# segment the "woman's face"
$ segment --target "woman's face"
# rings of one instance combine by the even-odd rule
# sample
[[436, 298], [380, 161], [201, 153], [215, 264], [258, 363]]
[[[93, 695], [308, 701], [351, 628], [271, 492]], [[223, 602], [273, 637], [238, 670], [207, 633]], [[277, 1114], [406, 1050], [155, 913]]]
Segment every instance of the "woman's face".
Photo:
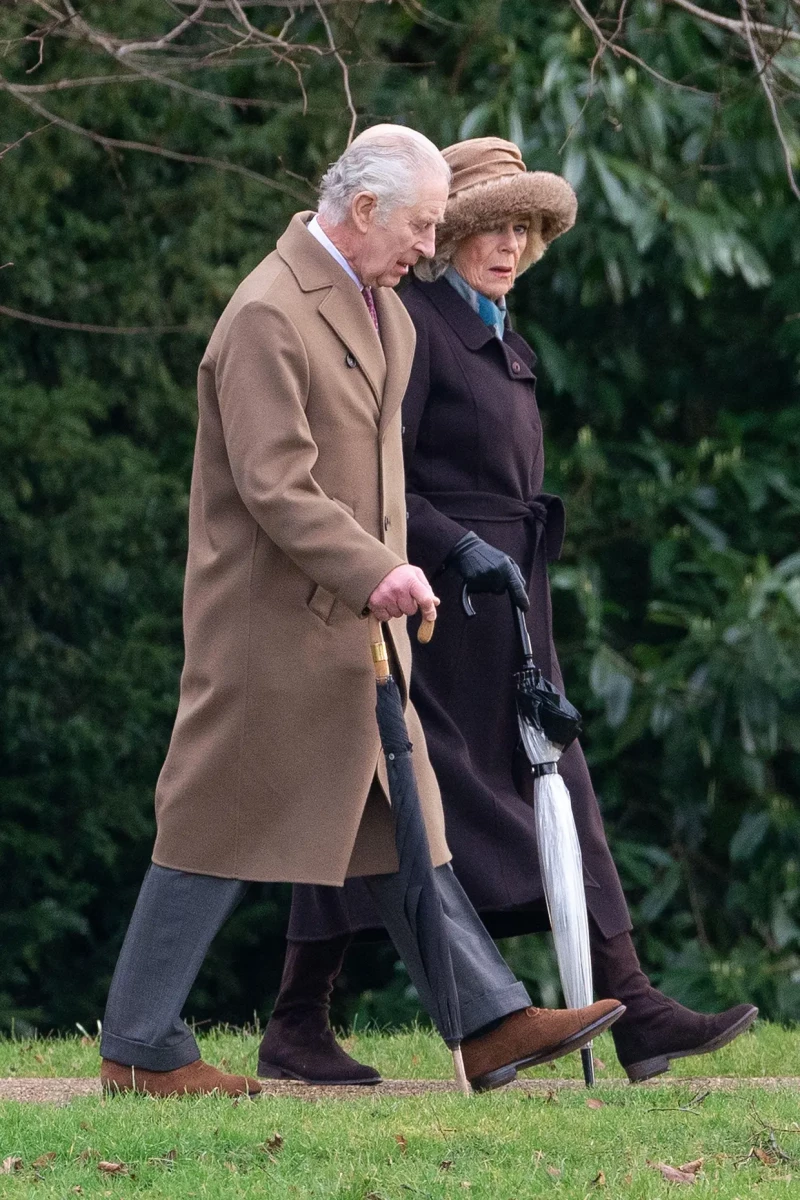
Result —
[[519, 262], [527, 243], [530, 219], [526, 214], [505, 219], [489, 230], [471, 235], [459, 243], [451, 261], [453, 266], [472, 288], [494, 301], [501, 300], [514, 285]]

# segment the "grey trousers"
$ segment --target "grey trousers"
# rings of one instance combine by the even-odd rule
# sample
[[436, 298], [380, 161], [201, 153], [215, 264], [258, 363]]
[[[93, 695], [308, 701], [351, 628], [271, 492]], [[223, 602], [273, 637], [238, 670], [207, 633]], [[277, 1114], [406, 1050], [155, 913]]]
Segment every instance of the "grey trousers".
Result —
[[[101, 1056], [146, 1070], [167, 1071], [189, 1064], [200, 1057], [196, 1041], [180, 1014], [214, 936], [246, 893], [248, 882], [187, 873], [151, 864], [147, 872], [114, 973], [103, 1024]], [[459, 994], [464, 1036], [532, 1003], [523, 984], [516, 979], [498, 951], [448, 864], [435, 870], [450, 938], [453, 966]], [[397, 874], [364, 877], [373, 899], [426, 1009], [432, 1007], [417, 949], [401, 918], [402, 895]]]

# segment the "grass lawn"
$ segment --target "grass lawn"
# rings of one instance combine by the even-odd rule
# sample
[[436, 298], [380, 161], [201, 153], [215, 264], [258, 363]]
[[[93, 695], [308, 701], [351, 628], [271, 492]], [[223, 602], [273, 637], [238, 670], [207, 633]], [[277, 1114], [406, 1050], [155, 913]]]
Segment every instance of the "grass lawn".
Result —
[[[448, 1093], [404, 1099], [365, 1092], [359, 1099], [309, 1102], [282, 1097], [235, 1102], [214, 1098], [159, 1101], [141, 1097], [75, 1100], [66, 1106], [0, 1103], [0, 1161], [19, 1158], [22, 1166], [0, 1176], [0, 1197], [70, 1200], [74, 1197], [254, 1197], [347, 1200], [412, 1200], [416, 1197], [526, 1200], [531, 1196], [641, 1198], [675, 1196], [690, 1186], [696, 1196], [713, 1195], [725, 1200], [800, 1196], [800, 1089], [766, 1079], [800, 1074], [800, 1033], [764, 1024], [718, 1054], [675, 1064], [673, 1076], [687, 1080], [670, 1087], [631, 1087], [622, 1083], [608, 1034], [596, 1043], [599, 1085], [592, 1091], [559, 1087], [555, 1080], [579, 1075], [578, 1055], [530, 1074], [555, 1082], [551, 1088], [535, 1095], [513, 1090], [468, 1098]], [[367, 1032], [349, 1040], [354, 1053], [396, 1079], [448, 1077], [448, 1056], [436, 1039], [422, 1030], [393, 1036]], [[97, 1072], [97, 1048], [76, 1038], [0, 1042], [0, 1076], [91, 1076]], [[218, 1030], [203, 1037], [203, 1057], [236, 1070], [253, 1069], [257, 1035]], [[696, 1076], [766, 1077], [764, 1084], [724, 1090], [690, 1081]], [[683, 1182], [670, 1182], [658, 1164], [676, 1167], [694, 1163]]]

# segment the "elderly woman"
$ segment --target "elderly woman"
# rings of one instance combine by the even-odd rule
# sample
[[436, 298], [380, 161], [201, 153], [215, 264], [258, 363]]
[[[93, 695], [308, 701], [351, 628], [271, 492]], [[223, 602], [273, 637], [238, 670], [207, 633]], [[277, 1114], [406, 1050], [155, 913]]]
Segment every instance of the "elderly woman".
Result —
[[[454, 174], [434, 261], [420, 264], [402, 296], [417, 331], [416, 356], [404, 404], [409, 561], [423, 568], [442, 599], [432, 644], [415, 649], [411, 691], [441, 788], [454, 870], [491, 932], [497, 936], [547, 929], [531, 804], [530, 774], [519, 752], [511, 679], [521, 659], [507, 592], [527, 615], [536, 661], [553, 682], [564, 687], [553, 642], [547, 563], [560, 555], [565, 513], [559, 497], [541, 493], [544, 468], [542, 428], [535, 398], [534, 352], [510, 327], [505, 300], [515, 281], [576, 218], [576, 197], [565, 180], [547, 172], [527, 172], [517, 146], [496, 138], [462, 141], [443, 152]], [[745, 1004], [713, 1017], [695, 1013], [655, 990], [641, 969], [631, 937], [631, 922], [582, 750], [576, 742], [562, 757], [559, 768], [569, 789], [582, 850], [596, 990], [621, 999], [628, 1011], [611, 1029], [618, 1056], [631, 1080], [642, 1080], [669, 1069], [669, 1060], [717, 1049], [751, 1026], [758, 1010]], [[379, 925], [362, 885], [355, 880], [342, 889], [295, 887], [284, 980], [261, 1052], [284, 1074], [318, 1082], [377, 1082], [377, 1074], [348, 1057], [332, 1038], [327, 1019], [328, 998], [351, 935]], [[478, 598], [479, 617], [470, 620], [460, 605], [464, 583]]]

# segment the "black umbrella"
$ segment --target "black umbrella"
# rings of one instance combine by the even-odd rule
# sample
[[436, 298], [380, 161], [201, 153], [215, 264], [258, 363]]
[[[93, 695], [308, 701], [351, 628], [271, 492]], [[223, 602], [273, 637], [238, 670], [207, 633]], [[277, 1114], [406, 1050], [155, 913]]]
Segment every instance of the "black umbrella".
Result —
[[[379, 621], [370, 616], [370, 639], [377, 686], [377, 718], [382, 746], [385, 756], [399, 865], [398, 870], [404, 894], [404, 918], [418, 948], [433, 1009], [431, 1015], [444, 1041], [452, 1051], [456, 1078], [462, 1092], [472, 1091], [465, 1074], [460, 1044], [463, 1036], [459, 1003], [441, 900], [437, 887], [413, 766], [411, 751], [399, 690], [391, 674], [387, 648]], [[420, 640], [428, 641], [433, 627], [422, 623]]]
[[[565, 749], [575, 740], [581, 729], [581, 715], [542, 674], [533, 659], [530, 638], [523, 613], [513, 605], [522, 642], [524, 666], [516, 675], [516, 703], [520, 736], [534, 776], [534, 806], [537, 842], [543, 884], [565, 1000], [568, 1007], [577, 1008], [593, 1003], [593, 988], [588, 921], [581, 853], [568, 790], [557, 770], [557, 763]], [[584, 1077], [588, 1087], [595, 1083], [591, 1044], [581, 1051]]]

